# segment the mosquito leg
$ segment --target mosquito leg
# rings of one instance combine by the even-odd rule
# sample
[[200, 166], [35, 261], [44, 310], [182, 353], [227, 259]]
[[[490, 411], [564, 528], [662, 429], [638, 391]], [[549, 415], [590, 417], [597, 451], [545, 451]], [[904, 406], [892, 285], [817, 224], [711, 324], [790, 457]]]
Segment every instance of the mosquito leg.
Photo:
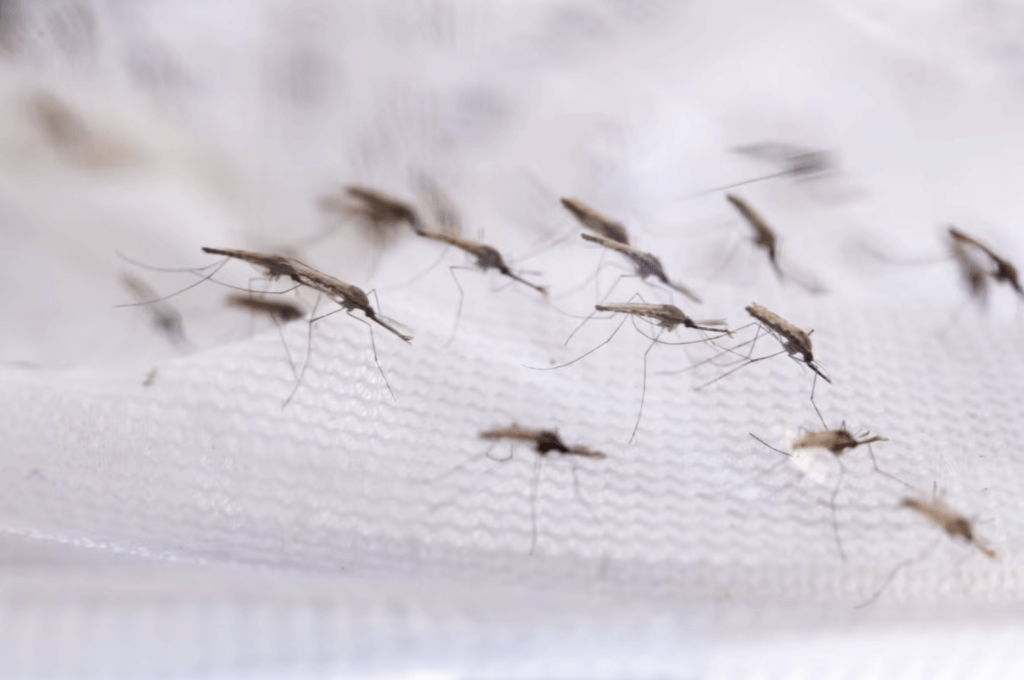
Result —
[[878, 465], [872, 446], [869, 443], [867, 446], [869, 454], [875, 471], [880, 474], [900, 483], [908, 488], [912, 489], [913, 486], [901, 479], [890, 473], [883, 471]]
[[271, 319], [275, 325], [285, 351], [287, 360], [294, 379], [298, 381], [298, 377], [294, 362], [291, 356], [287, 341], [284, 335], [282, 324], [278, 319], [276, 314], [271, 314]]
[[629, 440], [630, 445], [635, 437], [642, 417], [642, 413], [645, 400], [647, 381], [647, 367], [648, 355], [657, 343], [658, 339], [663, 331], [659, 331], [658, 335], [654, 339], [648, 347], [643, 356], [643, 376], [641, 400], [637, 418]]
[[940, 543], [941, 539], [936, 539], [929, 548], [916, 557], [910, 558], [902, 561], [895, 566], [890, 572], [882, 584], [870, 598], [854, 607], [856, 609], [864, 608], [874, 603], [882, 595], [884, 591], [895, 579], [899, 572], [914, 563], [924, 560], [937, 548]]
[[566, 367], [575, 363], [583, 359], [597, 351], [597, 350], [611, 342], [611, 341], [625, 322], [627, 318], [623, 318], [610, 336], [604, 341], [595, 347], [573, 360], [560, 365], [548, 367], [542, 367], [524, 366], [533, 370], [553, 370]]
[[842, 561], [846, 562], [846, 556], [839, 533], [837, 513], [835, 502], [840, 490], [841, 484], [845, 474], [845, 468], [840, 460], [837, 458], [835, 459], [839, 466], [840, 472], [831, 496], [830, 503], [832, 523], [836, 544]]
[[751, 365], [760, 361], [767, 360], [786, 353], [786, 350], [782, 350], [774, 354], [749, 360], [745, 363], [740, 364], [738, 367], [732, 369], [710, 381], [701, 385], [694, 389], [694, 391], [698, 391], [707, 387], [725, 378], [743, 368]]
[[316, 310], [323, 295], [318, 293], [308, 324], [307, 331], [307, 350], [305, 359], [302, 364], [301, 368], [290, 393], [282, 405], [282, 410], [288, 406], [296, 394], [312, 356], [312, 335], [313, 323], [326, 315], [320, 317], [316, 317]]
[[818, 375], [816, 373], [813, 380], [812, 385], [812, 390], [810, 399], [813, 407], [817, 414], [825, 430], [828, 430], [829, 428], [824, 419], [819, 409], [816, 404], [814, 397]]
[[714, 281], [716, 277], [720, 274], [739, 251], [740, 242], [736, 240], [736, 235], [735, 233], [730, 236], [731, 245], [727, 247], [727, 254], [711, 273], [704, 281], [706, 283]]
[[348, 316], [366, 325], [369, 330], [371, 343], [371, 347], [375, 363], [393, 400], [397, 403], [397, 397], [396, 397], [384, 371], [380, 363], [376, 348], [373, 327], [366, 321], [355, 316], [350, 309], [346, 311]]
[[456, 319], [450, 336], [444, 345], [445, 348], [453, 341], [459, 327], [464, 299], [464, 291], [455, 274], [455, 270], [472, 270], [472, 267], [454, 265], [449, 267], [449, 271], [453, 281], [454, 281], [459, 293], [459, 301], [457, 307]]
[[537, 499], [542, 468], [542, 458], [538, 454], [535, 458], [531, 482], [530, 502], [531, 506], [531, 540], [530, 549], [528, 554], [532, 556], [535, 552], [537, 541], [538, 532], [537, 525]]
[[449, 250], [450, 246], [446, 245], [445, 246], [435, 261], [428, 267], [402, 283], [396, 286], [389, 287], [384, 290], [388, 291], [399, 290], [408, 286], [415, 282], [429, 273], [438, 266], [447, 254]]

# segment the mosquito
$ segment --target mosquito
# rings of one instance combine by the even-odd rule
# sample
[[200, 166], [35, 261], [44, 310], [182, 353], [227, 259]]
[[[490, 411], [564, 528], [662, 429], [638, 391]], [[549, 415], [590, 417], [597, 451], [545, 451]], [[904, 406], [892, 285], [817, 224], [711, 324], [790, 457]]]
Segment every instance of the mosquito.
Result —
[[[283, 277], [289, 278], [299, 286], [303, 286], [316, 291], [338, 305], [339, 309], [317, 316], [315, 306], [308, 325], [307, 342], [307, 355], [292, 391], [282, 407], [287, 406], [295, 395], [310, 359], [312, 347], [312, 327], [315, 322], [340, 311], [369, 326], [371, 345], [375, 362], [392, 398], [397, 399], [379, 362], [372, 328], [367, 322], [351, 314], [355, 310], [361, 310], [365, 317], [392, 333], [407, 343], [411, 343], [412, 337], [402, 333], [382, 318], [371, 305], [367, 293], [360, 288], [323, 273], [291, 257], [234, 249], [222, 249], [203, 247], [204, 252], [247, 262], [263, 269], [266, 276], [272, 280]], [[203, 279], [210, 278], [218, 271], [219, 267]]]
[[987, 544], [975, 536], [972, 522], [962, 515], [951, 508], [939, 498], [927, 499], [905, 497], [900, 501], [900, 506], [914, 510], [942, 529], [952, 538], [960, 538], [972, 545], [988, 558], [995, 560], [998, 556]]
[[629, 236], [625, 226], [602, 215], [578, 199], [568, 198], [560, 198], [561, 204], [586, 228], [605, 238], [626, 246], [630, 245]]
[[[152, 315], [153, 324], [179, 349], [191, 346], [185, 335], [183, 321], [181, 315], [175, 308], [163, 300], [159, 300], [148, 306]], [[138, 277], [128, 273], [123, 273], [121, 277], [122, 283], [129, 292], [141, 302], [147, 302], [159, 298], [150, 286]]]
[[[952, 539], [960, 539], [973, 546], [989, 559], [997, 560], [998, 556], [993, 549], [975, 535], [973, 524], [970, 520], [946, 504], [934, 491], [932, 499], [905, 497], [901, 499], [899, 506], [913, 510], [941, 529]], [[914, 562], [924, 559], [935, 549], [937, 543], [917, 557], [906, 560], [896, 565], [883, 582], [881, 586], [868, 600], [860, 604], [855, 608], [863, 608], [875, 602], [892, 582], [900, 571]]]
[[411, 342], [412, 337], [402, 333], [382, 319], [371, 305], [367, 294], [360, 288], [323, 273], [291, 257], [234, 249], [222, 249], [203, 247], [204, 252], [223, 256], [248, 262], [262, 268], [267, 277], [272, 280], [277, 278], [288, 277], [297, 284], [317, 291], [340, 306], [342, 311], [350, 314], [357, 309], [362, 311], [365, 317], [381, 326], [407, 343]]
[[[847, 469], [841, 459], [844, 454], [861, 446], [867, 446], [869, 454], [874, 470], [880, 474], [909, 487], [906, 482], [883, 470], [879, 467], [873, 450], [870, 445], [877, 442], [887, 442], [887, 438], [867, 432], [855, 435], [848, 430], [845, 422], [838, 429], [829, 429], [819, 411], [818, 414], [826, 430], [807, 432], [792, 442], [791, 447], [794, 453], [799, 450], [816, 448], [825, 450], [832, 455], [838, 466], [839, 472], [829, 502], [832, 518], [832, 524], [837, 548], [841, 558], [845, 561], [846, 554], [841, 541], [835, 504]], [[794, 454], [774, 447], [752, 433], [749, 435], [768, 448], [788, 458], [792, 458]]]
[[[968, 235], [951, 225], [947, 228], [950, 241], [951, 254], [960, 267], [962, 275], [972, 295], [983, 302], [987, 296], [987, 277], [996, 282], [1005, 282], [1019, 295], [1024, 299], [1024, 290], [1020, 282], [1017, 269], [1013, 263], [998, 255], [988, 247], [973, 237]], [[985, 267], [971, 254], [979, 254], [988, 258], [994, 270]]]
[[596, 244], [624, 255], [631, 261], [636, 269], [636, 275], [645, 280], [650, 277], [654, 277], [668, 287], [684, 295], [699, 304], [702, 300], [693, 292], [681, 284], [671, 281], [668, 277], [660, 260], [654, 255], [605, 237], [584, 233], [580, 236], [585, 240]]
[[226, 302], [229, 306], [268, 316], [276, 322], [287, 323], [305, 316], [305, 310], [296, 303], [290, 301], [269, 299], [261, 296], [236, 293], [227, 297]]
[[405, 223], [418, 233], [423, 230], [422, 223], [416, 210], [413, 206], [397, 198], [380, 191], [359, 185], [349, 184], [344, 187], [345, 197], [332, 194], [321, 197], [319, 204], [322, 209], [358, 219], [371, 227], [379, 234], [384, 234]]
[[779, 279], [784, 278], [778, 259], [778, 239], [774, 231], [760, 214], [741, 197], [731, 193], [726, 194], [726, 198], [741, 214], [754, 231], [754, 244], [766, 251], [770, 262]]
[[[607, 312], [626, 315], [607, 339], [575, 359], [560, 365], [548, 367], [528, 367], [537, 370], [554, 370], [571, 365], [585, 358], [611, 342], [627, 319], [633, 319], [635, 329], [651, 342], [643, 355], [643, 377], [641, 398], [637, 417], [629, 440], [630, 444], [635, 437], [641, 420], [646, 393], [648, 355], [656, 344], [677, 345], [685, 345], [713, 341], [723, 335], [731, 335], [724, 320], [711, 320], [696, 322], [678, 307], [670, 304], [656, 304], [629, 301], [631, 302], [601, 304], [595, 305], [595, 312], [588, 316], [584, 320], [570, 335], [565, 344], [598, 312]], [[667, 342], [660, 339], [663, 333], [675, 331], [680, 326], [704, 332], [717, 333], [717, 337], [683, 342]], [[637, 318], [645, 319], [656, 325], [659, 330], [653, 337], [646, 334], [634, 323]]]
[[690, 197], [727, 190], [771, 179], [786, 177], [805, 178], [823, 174], [834, 169], [836, 162], [833, 154], [823, 150], [814, 150], [779, 142], [765, 142], [765, 143], [746, 145], [730, 149], [735, 153], [774, 165], [780, 169], [776, 172], [693, 194]]
[[[750, 351], [737, 367], [694, 389], [699, 390], [717, 382], [745, 367], [757, 362], [773, 358], [782, 354], [787, 354], [794, 360], [807, 366], [816, 374], [812, 388], [811, 399], [813, 404], [817, 377], [820, 377], [831, 384], [832, 382], [821, 370], [815, 362], [810, 335], [814, 332], [803, 330], [757, 303], [752, 303], [744, 309], [756, 320], [758, 329], [753, 339], [736, 347], [726, 349], [722, 352], [736, 353], [737, 348], [750, 344]], [[759, 338], [762, 330], [775, 337], [782, 347], [782, 351], [758, 358], [750, 358], [755, 344]], [[720, 355], [690, 367], [691, 369], [714, 360]]]
[[[605, 453], [582, 446], [570, 446], [564, 443], [559, 434], [552, 430], [524, 428], [514, 423], [507, 427], [484, 431], [479, 434], [481, 439], [496, 442], [506, 440], [513, 443], [521, 442], [533, 445], [536, 454], [531, 481], [531, 546], [529, 551], [531, 555], [535, 552], [537, 540], [537, 524], [536, 501], [541, 475], [542, 460], [553, 452], [566, 456], [573, 456], [594, 460], [602, 460], [608, 457]], [[575, 466], [573, 470], [575, 492], [579, 494], [578, 481]], [[511, 451], [509, 457], [502, 459], [494, 459], [503, 462], [511, 459], [513, 455]]]

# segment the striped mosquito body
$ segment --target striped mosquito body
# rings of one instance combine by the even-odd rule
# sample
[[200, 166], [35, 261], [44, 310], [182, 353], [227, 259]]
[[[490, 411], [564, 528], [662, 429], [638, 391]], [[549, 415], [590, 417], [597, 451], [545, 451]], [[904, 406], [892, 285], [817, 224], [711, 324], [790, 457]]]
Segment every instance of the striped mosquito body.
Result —
[[669, 304], [627, 303], [613, 303], [595, 306], [596, 311], [628, 314], [646, 318], [657, 323], [659, 327], [671, 332], [680, 326], [693, 329], [722, 333], [727, 333], [724, 321], [706, 321], [701, 326], [676, 306]]
[[844, 427], [836, 429], [808, 433], [792, 443], [793, 449], [812, 448], [823, 448], [838, 457], [842, 455], [847, 451], [869, 443], [889, 441], [885, 438], [880, 436], [870, 436], [867, 432], [859, 438]]
[[593, 459], [603, 459], [607, 457], [604, 453], [581, 446], [569, 446], [564, 443], [557, 432], [551, 430], [531, 429], [522, 427], [515, 423], [508, 427], [480, 432], [480, 438], [492, 441], [506, 440], [533, 444], [536, 453], [543, 456], [553, 451], [561, 454], [578, 456]]
[[605, 238], [627, 246], [631, 243], [625, 226], [602, 215], [592, 208], [577, 199], [567, 198], [561, 198], [561, 204], [586, 228]]
[[584, 233], [580, 236], [585, 240], [617, 252], [628, 258], [635, 267], [637, 276], [644, 280], [651, 277], [655, 278], [666, 286], [686, 296], [695, 302], [701, 302], [700, 298], [686, 287], [669, 279], [660, 260], [654, 255], [605, 237]]

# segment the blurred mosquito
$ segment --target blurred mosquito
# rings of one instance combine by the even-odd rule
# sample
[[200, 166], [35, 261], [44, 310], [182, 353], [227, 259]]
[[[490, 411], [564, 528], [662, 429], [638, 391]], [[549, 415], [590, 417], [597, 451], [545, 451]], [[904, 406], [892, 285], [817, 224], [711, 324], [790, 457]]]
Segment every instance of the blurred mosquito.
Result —
[[[958, 267], [961, 278], [970, 295], [983, 307], [987, 304], [990, 283], [1005, 283], [1024, 300], [1024, 292], [1016, 266], [974, 237], [967, 234], [953, 225], [948, 225], [946, 232], [949, 254]], [[946, 258], [903, 259], [891, 256], [866, 243], [860, 247], [876, 259], [895, 264], [908, 265], [929, 265], [946, 261]]]
[[[541, 476], [543, 459], [553, 452], [562, 455], [601, 461], [607, 457], [604, 453], [582, 446], [570, 446], [564, 443], [559, 434], [552, 430], [546, 430], [525, 428], [514, 423], [507, 427], [484, 431], [479, 434], [481, 439], [495, 442], [508, 441], [512, 443], [526, 443], [532, 445], [536, 454], [531, 481], [531, 544], [529, 552], [531, 555], [535, 552], [537, 540], [537, 497]], [[573, 470], [574, 491], [580, 500], [578, 479], [574, 465]], [[508, 457], [500, 459], [491, 458], [500, 462], [504, 462], [512, 459], [514, 453], [511, 449]]]
[[653, 277], [669, 288], [682, 294], [700, 304], [701, 300], [696, 294], [686, 287], [669, 279], [660, 260], [652, 254], [637, 249], [633, 247], [605, 237], [583, 233], [580, 236], [585, 240], [617, 252], [627, 257], [635, 267], [637, 276], [642, 280]]
[[[527, 366], [534, 370], [553, 370], [570, 366], [592, 354], [602, 347], [610, 343], [627, 319], [632, 321], [635, 329], [651, 342], [643, 354], [643, 375], [641, 399], [636, 420], [629, 440], [630, 444], [635, 437], [641, 420], [646, 393], [648, 355], [656, 344], [673, 345], [687, 345], [713, 341], [725, 335], [731, 335], [724, 320], [713, 320], [696, 322], [676, 306], [669, 304], [653, 304], [629, 301], [631, 302], [602, 304], [595, 305], [595, 311], [588, 316], [572, 332], [565, 342], [565, 346], [579, 330], [599, 312], [606, 312], [625, 315], [618, 325], [608, 338], [580, 356], [570, 361], [556, 366], [546, 367]], [[662, 333], [675, 331], [679, 326], [700, 331], [719, 334], [711, 338], [706, 336], [699, 340], [676, 342], [669, 342], [661, 340]], [[658, 328], [657, 333], [652, 337], [635, 325], [638, 318], [647, 320]]]
[[338, 214], [343, 217], [356, 220], [367, 226], [379, 242], [385, 240], [404, 223], [416, 232], [423, 231], [422, 223], [416, 210], [412, 205], [378, 190], [359, 185], [350, 184], [343, 186], [343, 192], [321, 196], [318, 203], [322, 210]]
[[284, 347], [288, 362], [294, 376], [298, 378], [289, 348], [281, 325], [299, 319], [305, 315], [305, 310], [295, 302], [275, 299], [263, 295], [235, 293], [227, 297], [226, 302], [228, 306], [265, 316], [271, 319], [276, 327]]
[[[824, 286], [805, 275], [798, 276], [789, 266], [784, 273], [780, 260], [781, 251], [779, 239], [774, 229], [768, 224], [767, 220], [744, 199], [736, 194], [727, 193], [725, 197], [729, 202], [741, 215], [753, 231], [753, 244], [758, 248], [764, 250], [777, 277], [781, 281], [793, 281], [812, 293], [820, 293], [824, 291]], [[712, 278], [727, 265], [737, 251], [734, 246], [709, 278]]]
[[561, 203], [584, 227], [609, 240], [628, 246], [630, 242], [628, 233], [625, 226], [602, 215], [595, 210], [578, 199], [568, 198], [560, 198]]
[[[976, 536], [972, 521], [952, 508], [941, 499], [933, 489], [932, 499], [906, 497], [902, 498], [899, 505], [914, 511], [941, 529], [952, 539], [959, 539], [971, 545], [988, 558], [994, 560], [998, 559], [996, 552], [985, 542]], [[913, 563], [924, 559], [938, 546], [937, 542], [917, 557], [906, 560], [896, 565], [883, 582], [880, 588], [866, 601], [860, 604], [855, 608], [863, 608], [875, 602], [892, 582], [900, 571]]]
[[[151, 304], [147, 304], [155, 327], [161, 332], [179, 349], [187, 348], [191, 346], [186, 337], [182, 318], [179, 312], [171, 305], [163, 300], [159, 300]], [[122, 273], [121, 281], [125, 288], [137, 299], [140, 305], [159, 298], [153, 289], [140, 278], [130, 273]]]
[[226, 300], [226, 305], [266, 316], [277, 322], [286, 323], [300, 318], [305, 315], [305, 310], [298, 304], [290, 301], [270, 299], [260, 295], [236, 293], [228, 296]]
[[796, 451], [807, 449], [821, 449], [831, 454], [838, 465], [839, 472], [829, 502], [836, 545], [841, 558], [846, 560], [846, 554], [841, 541], [836, 510], [836, 499], [847, 471], [842, 457], [846, 452], [866, 445], [875, 472], [909, 487], [909, 484], [880, 468], [872, 448], [871, 443], [889, 441], [884, 437], [864, 432], [856, 436], [848, 430], [844, 422], [839, 429], [829, 429], [820, 412], [817, 413], [826, 430], [806, 432], [791, 443], [792, 453], [774, 447], [752, 433], [749, 435], [768, 448], [792, 460]]
[[779, 170], [769, 174], [691, 194], [687, 197], [692, 197], [731, 189], [772, 179], [785, 177], [808, 178], [821, 175], [834, 170], [837, 161], [832, 153], [822, 150], [814, 150], [779, 142], [766, 142], [757, 144], [745, 145], [730, 149], [735, 153], [775, 166]]
[[[983, 305], [987, 299], [989, 280], [998, 283], [1006, 283], [1024, 300], [1024, 290], [1021, 285], [1016, 267], [1008, 260], [1000, 256], [975, 238], [968, 235], [951, 225], [948, 229], [951, 253], [960, 269], [961, 275], [970, 292]], [[992, 268], [987, 267], [985, 261]]]

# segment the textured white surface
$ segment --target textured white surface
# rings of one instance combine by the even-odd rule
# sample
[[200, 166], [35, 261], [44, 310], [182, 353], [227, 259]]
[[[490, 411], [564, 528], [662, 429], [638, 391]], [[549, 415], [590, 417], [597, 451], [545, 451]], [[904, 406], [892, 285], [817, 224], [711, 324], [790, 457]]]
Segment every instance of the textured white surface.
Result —
[[[245, 12], [229, 1], [188, 8], [171, 3], [3, 4], [0, 38], [10, 56], [0, 67], [0, 284], [5, 292], [0, 347], [0, 531], [0, 674], [4, 677], [1012, 677], [1020, 661], [1022, 424], [1024, 361], [1020, 300], [998, 288], [984, 313], [971, 307], [950, 262], [901, 267], [872, 260], [864, 244], [908, 260], [943, 256], [942, 224], [952, 220], [1020, 263], [1024, 256], [1016, 178], [1022, 176], [1020, 46], [1005, 28], [1022, 15], [1010, 4], [728, 1], [680, 3], [262, 3]], [[561, 370], [531, 370], [571, 360], [608, 336], [616, 322], [595, 319], [563, 346], [598, 294], [586, 279], [600, 262], [602, 291], [624, 270], [579, 239], [557, 196], [575, 195], [629, 224], [635, 240], [706, 299], [691, 315], [746, 323], [743, 307], [754, 299], [809, 330], [832, 385], [818, 384], [817, 401], [828, 421], [889, 438], [874, 448], [880, 467], [928, 495], [936, 484], [1000, 555], [994, 563], [896, 505], [907, 489], [874, 473], [863, 448], [848, 454], [836, 515], [847, 559], [839, 559], [828, 502], [837, 469], [830, 459], [804, 473], [752, 439], [751, 432], [780, 447], [817, 421], [809, 400], [811, 372], [780, 356], [696, 392], [722, 369], [670, 375], [708, 352], [661, 345], [650, 353], [643, 420], [631, 445], [648, 342], [628, 325], [596, 354]], [[377, 331], [377, 354], [398, 399], [393, 402], [374, 363], [366, 327], [340, 314], [315, 324], [312, 359], [294, 400], [282, 409], [294, 381], [282, 340], [297, 362], [307, 349], [305, 323], [277, 330], [222, 305], [226, 290], [208, 282], [174, 299], [195, 349], [179, 353], [152, 328], [144, 308], [124, 309], [116, 250], [165, 268], [206, 265], [200, 246], [282, 250], [378, 294], [386, 314], [413, 329], [412, 346]], [[553, 305], [492, 275], [458, 272], [465, 295], [459, 332], [448, 345], [459, 297], [445, 266], [467, 264], [458, 252], [422, 276], [441, 250], [407, 235], [382, 251], [348, 225], [315, 243], [307, 239], [331, 223], [315, 211], [315, 197], [349, 180], [412, 196], [411, 172], [437, 177], [461, 208], [466, 231], [498, 246], [553, 291]], [[822, 296], [777, 281], [721, 195], [685, 196], [766, 171], [726, 149], [770, 139], [836, 150], [843, 164], [837, 175], [801, 182], [778, 180], [741, 189], [784, 236], [784, 262], [828, 287]], [[607, 461], [546, 460], [536, 495], [537, 549], [530, 555], [532, 454], [522, 448], [508, 464], [487, 459], [479, 431], [511, 423], [558, 428], [565, 440], [606, 451]], [[54, 146], [26, 105], [40, 88], [55, 94], [113, 154], [100, 165]], [[933, 547], [866, 609], [855, 610], [899, 564]], [[139, 271], [157, 291], [172, 292], [195, 280], [193, 275]], [[667, 293], [625, 281], [614, 297], [671, 301]], [[254, 270], [230, 262], [217, 278], [246, 287]], [[733, 243], [736, 256], [711, 277]]]

